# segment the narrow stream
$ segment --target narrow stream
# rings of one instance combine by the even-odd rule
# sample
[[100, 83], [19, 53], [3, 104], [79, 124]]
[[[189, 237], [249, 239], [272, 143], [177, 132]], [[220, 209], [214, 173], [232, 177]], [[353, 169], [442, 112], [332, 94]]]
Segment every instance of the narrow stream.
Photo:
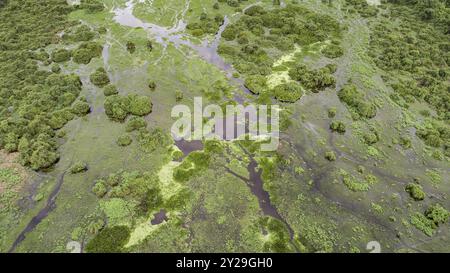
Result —
[[16, 248], [25, 238], [26, 234], [34, 229], [52, 210], [56, 208], [56, 203], [55, 203], [57, 195], [64, 181], [66, 171], [64, 171], [58, 178], [55, 186], [53, 190], [47, 200], [46, 206], [39, 211], [37, 215], [32, 218], [31, 220], [18, 236], [11, 247], [8, 252], [13, 252]]

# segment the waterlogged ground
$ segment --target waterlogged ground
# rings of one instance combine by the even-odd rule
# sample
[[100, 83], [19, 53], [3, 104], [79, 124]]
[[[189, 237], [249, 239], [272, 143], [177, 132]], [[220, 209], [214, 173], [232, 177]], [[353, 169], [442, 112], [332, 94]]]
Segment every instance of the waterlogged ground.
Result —
[[[415, 117], [409, 110], [401, 109], [388, 98], [392, 91], [383, 81], [377, 68], [368, 58], [367, 47], [370, 29], [365, 19], [315, 1], [302, 1], [301, 5], [320, 13], [329, 14], [346, 27], [342, 37], [343, 55], [337, 59], [329, 59], [320, 54], [329, 41], [304, 47], [298, 45], [275, 62], [274, 67], [293, 62], [303, 62], [315, 68], [330, 63], [336, 64], [336, 86], [317, 93], [308, 92], [296, 103], [282, 105], [291, 124], [281, 135], [278, 152], [261, 152], [254, 144], [220, 141], [217, 149], [208, 150], [204, 142], [171, 142], [172, 149], [145, 150], [135, 141], [128, 147], [117, 146], [117, 139], [125, 133], [125, 124], [112, 121], [105, 115], [103, 90], [90, 83], [89, 77], [97, 68], [104, 67], [112, 83], [116, 85], [121, 95], [136, 94], [148, 96], [153, 102], [152, 113], [145, 117], [149, 129], [161, 128], [168, 133], [174, 120], [170, 114], [173, 106], [180, 103], [192, 106], [194, 96], [203, 96], [204, 104], [217, 101], [207, 92], [219, 83], [227, 88], [218, 101], [252, 102], [257, 98], [250, 94], [228, 58], [217, 53], [222, 31], [241, 16], [236, 9], [221, 3], [219, 12], [212, 9], [215, 1], [195, 0], [146, 1], [104, 0], [105, 10], [96, 14], [80, 10], [70, 13], [70, 18], [96, 29], [104, 27], [107, 31], [94, 39], [103, 46], [102, 58], [95, 58], [87, 65], [78, 65], [71, 61], [62, 65], [63, 73], [75, 72], [83, 82], [83, 94], [92, 108], [86, 117], [71, 121], [64, 129], [67, 133], [60, 146], [61, 159], [50, 171], [37, 173], [13, 165], [16, 174], [0, 172], [0, 193], [7, 187], [3, 177], [12, 177], [23, 182], [18, 187], [23, 205], [14, 219], [8, 220], [7, 231], [2, 231], [0, 251], [31, 252], [68, 252], [67, 243], [71, 241], [79, 242], [84, 252], [86, 244], [96, 235], [86, 231], [86, 227], [101, 218], [103, 222], [100, 228], [127, 225], [131, 233], [124, 245], [124, 251], [139, 252], [260, 252], [269, 251], [308, 252], [367, 252], [367, 242], [378, 241], [383, 252], [407, 252], [450, 251], [448, 223], [438, 227], [432, 236], [428, 236], [411, 224], [411, 216], [437, 202], [449, 210], [448, 194], [450, 190], [448, 160], [438, 161], [432, 158], [424, 145], [413, 133], [411, 124]], [[144, 215], [135, 213], [132, 202], [99, 198], [91, 191], [97, 180], [120, 171], [148, 172], [155, 176], [164, 202]], [[350, 80], [369, 91], [366, 95], [377, 102], [377, 116], [369, 121], [353, 121], [347, 108], [335, 94]], [[202, 13], [220, 12], [226, 18], [218, 34], [195, 37], [185, 28], [188, 23], [198, 20]], [[427, 197], [423, 202], [415, 202], [405, 190], [405, 185], [419, 179]], [[347, 129], [345, 134], [332, 133], [329, 128], [331, 120], [328, 111], [331, 107], [336, 110], [336, 119], [345, 121]], [[276, 71], [267, 77], [268, 85], [272, 87], [291, 81], [288, 71]], [[379, 127], [380, 141], [373, 145], [366, 145], [360, 138], [371, 126]], [[406, 150], [391, 141], [400, 132], [409, 132], [413, 148]], [[196, 174], [181, 181], [174, 178], [177, 168], [189, 163]], [[68, 172], [74, 161], [87, 162], [87, 172], [75, 174]], [[353, 190], [342, 179], [349, 176], [368, 187], [364, 190]], [[241, 8], [257, 4], [272, 9], [272, 1], [244, 1]], [[0, 154], [0, 169], [13, 163], [6, 155]], [[207, 154], [200, 164], [188, 155], [196, 153]], [[135, 43], [136, 49], [132, 54], [126, 49], [129, 41]], [[331, 162], [324, 157], [327, 152], [333, 152], [337, 158]], [[153, 80], [157, 87], [152, 91], [147, 85]], [[175, 157], [173, 151], [180, 151], [184, 156]], [[148, 50], [147, 44], [150, 39], [153, 50]], [[184, 98], [176, 99], [180, 90]], [[333, 5], [343, 5], [340, 0]]]

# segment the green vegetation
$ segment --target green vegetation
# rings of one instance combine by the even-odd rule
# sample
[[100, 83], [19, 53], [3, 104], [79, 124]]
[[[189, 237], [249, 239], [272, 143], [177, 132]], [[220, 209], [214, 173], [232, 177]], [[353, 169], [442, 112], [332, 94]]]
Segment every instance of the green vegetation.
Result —
[[335, 161], [336, 159], [336, 154], [332, 151], [327, 151], [325, 154], [325, 158], [329, 161]]
[[450, 212], [448, 211], [439, 204], [434, 204], [427, 209], [424, 214], [416, 213], [411, 216], [411, 222], [415, 227], [423, 232], [428, 236], [432, 236], [439, 225], [440, 224], [445, 224], [450, 216]]
[[341, 89], [338, 94], [339, 99], [347, 105], [352, 113], [352, 115], [355, 119], [362, 118], [371, 118], [375, 117], [376, 113], [376, 108], [374, 104], [368, 103], [363, 94], [358, 90], [356, 86], [352, 84], [348, 84]]
[[120, 121], [124, 121], [129, 114], [140, 116], [144, 116], [152, 112], [152, 105], [151, 101], [148, 97], [144, 96], [139, 96], [135, 94], [131, 94], [127, 96], [114, 95], [108, 96], [105, 100], [105, 112], [110, 119]]
[[[346, 0], [342, 2], [326, 1], [226, 1], [174, 0], [130, 1], [113, 1], [87, 0], [73, 5], [64, 0], [0, 0], [0, 188], [0, 252], [7, 252], [16, 240], [20, 240], [13, 252], [67, 252], [67, 241], [84, 242], [83, 252], [365, 252], [365, 245], [376, 237], [385, 252], [447, 251], [449, 234], [448, 163], [450, 158], [448, 101], [449, 81], [448, 5], [443, 1], [384, 1]], [[204, 105], [215, 103], [223, 107], [229, 104], [280, 104], [280, 142], [275, 151], [261, 151], [264, 140], [208, 141], [174, 141], [170, 134], [172, 106], [181, 102], [191, 107], [196, 96], [203, 96]], [[117, 20], [122, 16], [134, 16], [145, 25], [134, 28]], [[37, 214], [46, 216], [32, 230], [24, 229]], [[226, 23], [220, 41], [213, 40], [221, 25]], [[56, 202], [49, 211], [46, 200]], [[247, 95], [242, 84], [253, 93]]]
[[104, 68], [98, 68], [94, 73], [90, 75], [90, 81], [95, 85], [100, 88], [106, 86], [110, 81], [108, 76]]
[[424, 199], [425, 197], [425, 193], [420, 185], [413, 183], [409, 183], [406, 187], [405, 189], [410, 195], [414, 200], [419, 201]]
[[292, 103], [300, 99], [303, 94], [303, 93], [302, 89], [300, 85], [296, 83], [285, 83], [287, 84], [282, 84], [275, 87], [273, 91], [275, 98], [283, 102], [290, 102]]
[[337, 132], [341, 134], [344, 134], [346, 131], [346, 127], [344, 123], [340, 121], [332, 121], [330, 124], [330, 128], [333, 132]]
[[88, 170], [88, 167], [86, 163], [82, 162], [77, 162], [73, 164], [70, 169], [70, 172], [73, 174], [84, 172]]
[[140, 117], [133, 117], [129, 119], [126, 125], [126, 130], [127, 132], [131, 132], [139, 129], [147, 127], [147, 123], [144, 118]]
[[90, 240], [86, 246], [86, 251], [89, 253], [118, 253], [123, 252], [123, 248], [125, 244], [128, 240], [130, 235], [130, 231], [128, 227], [124, 226], [115, 226], [110, 228], [105, 228], [98, 233], [92, 240]]
[[102, 50], [102, 46], [94, 42], [85, 42], [87, 43], [82, 43], [77, 49], [73, 51], [73, 61], [78, 64], [89, 64], [90, 62], [93, 58], [101, 56]]
[[51, 57], [52, 61], [56, 62], [58, 63], [67, 61], [71, 59], [71, 52], [65, 49], [60, 49], [53, 51]]
[[335, 67], [331, 66], [315, 71], [309, 70], [302, 64], [298, 64], [288, 72], [292, 79], [300, 81], [300, 85], [290, 82], [275, 86], [274, 90], [268, 89], [265, 77], [273, 73], [277, 67], [273, 67], [276, 60], [287, 52], [293, 50], [295, 45], [307, 46], [331, 39], [335, 42], [334, 46], [338, 47], [341, 30], [339, 25], [332, 17], [316, 13], [300, 6], [290, 5], [284, 8], [266, 9], [259, 5], [254, 5], [246, 10], [244, 15], [240, 16], [238, 21], [228, 26], [221, 35], [227, 42], [220, 45], [219, 52], [229, 58], [238, 72], [245, 76], [245, 84], [254, 94], [266, 94], [272, 92], [274, 97], [283, 102], [295, 102], [303, 95], [302, 87], [315, 92], [335, 84], [335, 79], [330, 75], [335, 72]]
[[104, 95], [107, 96], [117, 95], [119, 93], [117, 88], [116, 86], [112, 84], [108, 84], [108, 85], [104, 87]]
[[323, 89], [327, 87], [334, 87], [335, 83], [335, 79], [331, 74], [335, 72], [336, 68], [334, 65], [328, 65], [320, 69], [316, 70], [312, 70], [308, 69], [306, 65], [302, 64], [297, 64], [294, 68], [289, 71], [290, 78], [297, 80], [306, 89], [316, 93]]
[[117, 141], [117, 144], [120, 146], [128, 146], [132, 143], [132, 139], [130, 135], [126, 134], [121, 136], [120, 136]]

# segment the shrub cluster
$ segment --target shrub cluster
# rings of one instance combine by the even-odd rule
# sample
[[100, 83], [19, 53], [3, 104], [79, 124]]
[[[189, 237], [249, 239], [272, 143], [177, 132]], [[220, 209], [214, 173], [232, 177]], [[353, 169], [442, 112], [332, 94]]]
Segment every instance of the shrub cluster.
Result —
[[367, 102], [364, 96], [357, 88], [354, 84], [347, 84], [339, 91], [338, 95], [339, 99], [347, 105], [353, 113], [353, 117], [357, 119], [360, 118], [371, 118], [375, 117], [376, 113], [376, 107], [373, 103]]
[[129, 114], [137, 116], [144, 116], [152, 112], [152, 104], [151, 99], [145, 96], [140, 96], [135, 94], [131, 94], [126, 96], [114, 95], [108, 96], [105, 100], [104, 106], [105, 108], [105, 112], [110, 119], [118, 121], [124, 121]]

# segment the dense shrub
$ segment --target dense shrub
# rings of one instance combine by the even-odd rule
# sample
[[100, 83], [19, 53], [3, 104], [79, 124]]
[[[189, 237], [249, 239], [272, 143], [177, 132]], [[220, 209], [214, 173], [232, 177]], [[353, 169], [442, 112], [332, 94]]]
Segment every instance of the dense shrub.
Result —
[[126, 126], [126, 130], [127, 132], [131, 132], [141, 128], [145, 128], [147, 125], [147, 123], [144, 118], [140, 117], [133, 117], [127, 122]]
[[112, 227], [107, 227], [102, 230], [91, 240], [87, 243], [86, 248], [86, 252], [91, 253], [119, 253], [124, 251], [123, 246], [128, 242], [130, 235], [130, 231], [128, 227], [124, 226], [116, 226]]
[[130, 94], [129, 96], [128, 94], [129, 106], [129, 113], [138, 116], [144, 116], [152, 112], [152, 105], [151, 101], [148, 97], [144, 96], [139, 96], [135, 94]]
[[81, 0], [80, 3], [79, 7], [86, 10], [86, 12], [91, 13], [95, 13], [100, 12], [104, 10], [104, 6], [102, 2], [98, 0]]
[[95, 32], [91, 31], [91, 30], [87, 25], [82, 25], [78, 27], [75, 30], [67, 32], [63, 35], [63, 39], [72, 42], [79, 42], [83, 41], [86, 42], [92, 40], [95, 36]]
[[51, 56], [52, 60], [53, 61], [58, 63], [67, 61], [71, 59], [71, 53], [69, 50], [63, 49], [58, 49], [54, 51], [53, 51]]
[[285, 8], [265, 9], [262, 6], [256, 5], [246, 10], [245, 14], [241, 15], [237, 21], [228, 25], [226, 29], [221, 33], [225, 41], [219, 47], [218, 52], [223, 55], [227, 55], [238, 72], [244, 75], [261, 75], [266, 76], [272, 72], [273, 58], [282, 55], [274, 54], [267, 54], [267, 52], [273, 53], [277, 50], [282, 51], [289, 51], [294, 48], [294, 44], [305, 45], [309, 45], [316, 42], [322, 42], [329, 40], [338, 41], [341, 32], [339, 23], [330, 16], [319, 14], [300, 6], [288, 4]]
[[88, 167], [86, 163], [79, 161], [78, 161], [71, 166], [70, 171], [73, 174], [84, 172], [88, 170]]
[[373, 118], [376, 114], [376, 108], [374, 104], [366, 101], [363, 94], [357, 90], [357, 87], [353, 84], [347, 84], [339, 91], [338, 95], [339, 99], [347, 105], [352, 110], [353, 110], [356, 115], [357, 113], [357, 117], [368, 118]]
[[276, 86], [273, 90], [274, 95], [277, 100], [284, 102], [288, 102], [292, 103], [295, 102], [301, 98], [303, 94], [303, 90], [299, 84], [294, 82], [289, 82], [291, 83], [287, 83]]
[[344, 134], [346, 132], [346, 128], [344, 123], [340, 121], [332, 121], [330, 125], [330, 129], [334, 132], [339, 132], [337, 133]]
[[422, 188], [423, 187], [415, 183], [409, 183], [406, 187], [405, 189], [410, 195], [414, 200], [419, 201], [424, 199], [425, 197], [425, 193]]
[[149, 132], [146, 128], [140, 128], [137, 135], [137, 140], [142, 150], [146, 152], [152, 152], [158, 148], [167, 148], [171, 143], [171, 137], [167, 134], [161, 129], [160, 128], [156, 128]]
[[110, 118], [117, 121], [124, 121], [126, 117], [130, 114], [138, 116], [144, 116], [152, 112], [152, 105], [151, 101], [148, 97], [144, 96], [139, 96], [135, 94], [129, 94], [128, 96], [124, 96], [116, 95], [108, 96], [105, 100], [105, 112], [108, 116]]
[[343, 55], [344, 54], [344, 50], [343, 49], [339, 44], [333, 43], [323, 49], [322, 52], [326, 57], [331, 58], [337, 58]]
[[[389, 6], [390, 13], [398, 19], [394, 25], [389, 18], [380, 19], [373, 29], [370, 42], [370, 54], [377, 66], [389, 73], [388, 82], [393, 88], [396, 94], [402, 97], [406, 104], [412, 103], [416, 100], [424, 100], [434, 108], [442, 119], [450, 120], [450, 98], [449, 71], [450, 59], [448, 37], [449, 16], [443, 14], [448, 14], [448, 6], [435, 14], [445, 17], [438, 20], [428, 19], [424, 22], [421, 17], [421, 13], [425, 11], [426, 1], [405, 1], [401, 0]], [[439, 4], [437, 0], [433, 10], [440, 10], [436, 6], [445, 7], [445, 4]], [[397, 76], [401, 73], [402, 77]]]
[[93, 42], [89, 42], [85, 43], [82, 43], [73, 53], [73, 60], [75, 63], [82, 64], [88, 64], [92, 59], [96, 57], [100, 57], [102, 52], [103, 47], [97, 43]]
[[132, 143], [132, 139], [130, 135], [126, 134], [121, 136], [120, 136], [117, 141], [117, 144], [120, 146], [128, 146]]
[[107, 96], [117, 95], [119, 93], [117, 88], [116, 86], [112, 84], [108, 84], [108, 85], [104, 87], [104, 95]]
[[447, 222], [449, 218], [450, 214], [450, 212], [448, 211], [439, 204], [435, 204], [431, 206], [425, 211], [425, 216], [429, 219], [433, 221], [436, 225], [443, 224]]
[[91, 111], [90, 109], [90, 105], [86, 102], [82, 101], [78, 101], [73, 104], [72, 109], [73, 113], [79, 116], [83, 116], [87, 114]]
[[335, 161], [336, 159], [336, 154], [332, 151], [327, 151], [325, 154], [325, 158], [329, 161]]
[[129, 41], [126, 43], [126, 47], [128, 51], [132, 54], [134, 53], [136, 49], [136, 45], [133, 42]]
[[123, 96], [117, 95], [111, 95], [113, 96], [106, 97], [104, 104], [105, 112], [107, 116], [111, 119], [118, 121], [122, 121], [126, 118], [129, 113], [130, 102], [128, 98]]
[[29, 0], [24, 0], [19, 3], [10, 1], [0, 10], [0, 37], [5, 37], [0, 42], [0, 148], [12, 152], [17, 150], [20, 154], [20, 163], [36, 170], [44, 169], [52, 166], [59, 158], [54, 130], [58, 130], [74, 117], [69, 108], [78, 96], [81, 89], [81, 82], [78, 76], [70, 75], [55, 74], [47, 71], [40, 70], [35, 59], [48, 59], [48, 54], [42, 49], [54, 41], [55, 35], [70, 25], [67, 16], [73, 9], [64, 0], [43, 0], [38, 2]]
[[266, 83], [266, 79], [264, 76], [258, 75], [251, 75], [246, 78], [245, 83], [246, 88], [248, 88], [251, 92], [255, 94], [259, 94], [263, 92], [268, 88]]
[[290, 69], [289, 74], [291, 78], [297, 81], [304, 87], [308, 90], [316, 93], [323, 89], [327, 87], [331, 87], [335, 85], [335, 79], [332, 75], [335, 71], [335, 66], [331, 65], [326, 66], [320, 69], [315, 70], [311, 70], [307, 68], [305, 64], [297, 64], [294, 68]]
[[98, 87], [103, 87], [107, 85], [110, 81], [108, 76], [104, 68], [98, 68], [94, 73], [90, 75], [90, 79], [92, 83]]

